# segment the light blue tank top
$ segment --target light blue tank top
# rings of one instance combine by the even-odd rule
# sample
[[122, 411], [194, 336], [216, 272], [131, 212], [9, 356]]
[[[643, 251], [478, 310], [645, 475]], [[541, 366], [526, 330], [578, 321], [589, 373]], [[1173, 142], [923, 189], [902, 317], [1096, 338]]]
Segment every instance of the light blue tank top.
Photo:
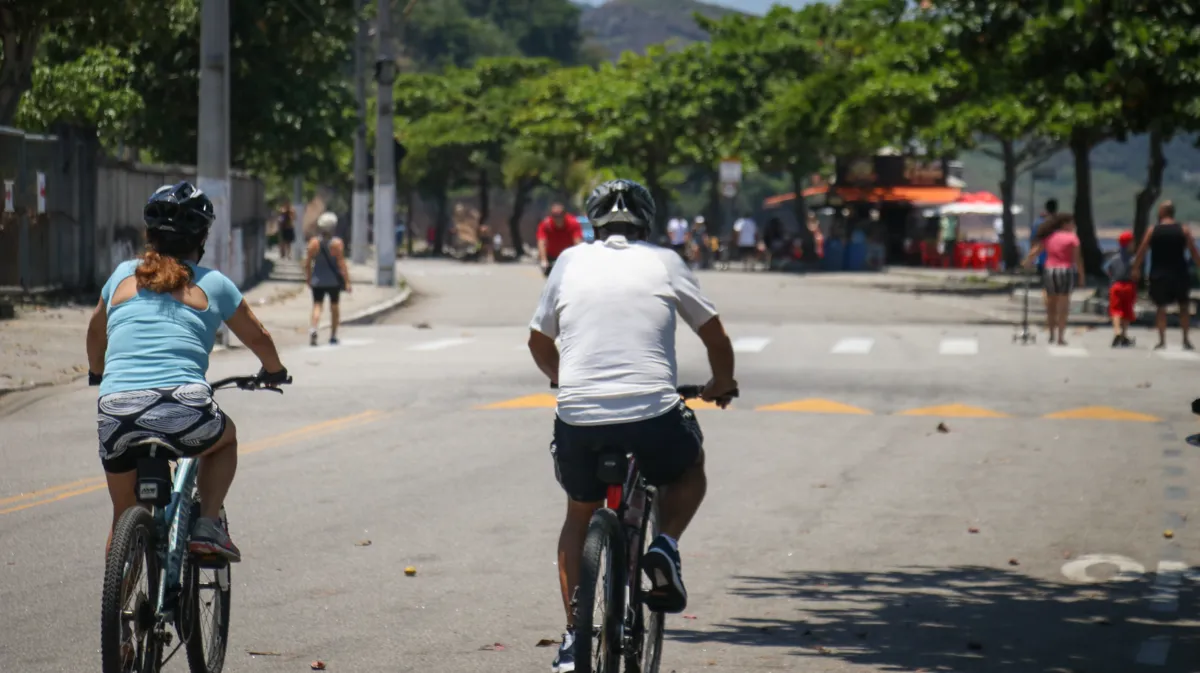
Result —
[[218, 328], [235, 313], [242, 301], [242, 294], [230, 280], [218, 271], [188, 263], [194, 273], [194, 283], [208, 296], [208, 308], [202, 311], [186, 306], [169, 295], [142, 289], [133, 297], [113, 307], [111, 298], [119, 284], [134, 274], [139, 260], [130, 260], [119, 265], [100, 292], [107, 309], [107, 345], [104, 374], [99, 392], [101, 396], [117, 392], [175, 386], [206, 381], [209, 358]]

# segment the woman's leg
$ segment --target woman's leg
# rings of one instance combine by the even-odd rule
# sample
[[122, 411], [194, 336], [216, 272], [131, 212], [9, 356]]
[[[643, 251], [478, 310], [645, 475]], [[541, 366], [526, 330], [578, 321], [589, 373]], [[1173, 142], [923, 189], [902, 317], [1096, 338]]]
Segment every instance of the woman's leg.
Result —
[[1167, 323], [1167, 317], [1166, 306], [1156, 306], [1156, 326], [1159, 338], [1158, 343], [1155, 348], [1158, 349], [1165, 348], [1165, 338]]
[[1185, 293], [1185, 298], [1179, 302], [1179, 317], [1182, 334], [1182, 339], [1183, 347], [1190, 350], [1192, 347], [1189, 337], [1190, 327], [1190, 298]]
[[201, 517], [215, 519], [219, 517], [222, 505], [234, 478], [237, 466], [237, 443], [236, 428], [232, 419], [226, 418], [226, 426], [223, 434], [216, 444], [202, 454], [200, 458], [199, 471], [197, 484], [201, 500]]
[[1058, 341], [1059, 345], [1066, 345], [1065, 338], [1065, 332], [1067, 325], [1070, 309], [1070, 294], [1057, 296], [1057, 319]]

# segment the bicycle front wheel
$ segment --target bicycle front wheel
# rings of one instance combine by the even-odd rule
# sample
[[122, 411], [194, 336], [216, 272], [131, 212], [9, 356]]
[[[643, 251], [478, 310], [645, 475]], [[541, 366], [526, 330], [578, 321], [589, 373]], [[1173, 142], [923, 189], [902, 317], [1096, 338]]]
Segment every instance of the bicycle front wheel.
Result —
[[160, 665], [161, 645], [154, 634], [156, 615], [155, 606], [160, 578], [160, 567], [156, 546], [155, 526], [152, 514], [141, 506], [134, 506], [122, 514], [115, 526], [106, 562], [103, 593], [101, 600], [101, 652], [103, 673], [156, 673]]
[[[644, 638], [642, 650], [641, 673], [658, 673], [661, 662], [663, 641], [665, 625], [665, 613], [646, 610], [642, 604], [639, 609], [646, 612]], [[658, 503], [656, 499], [649, 514], [650, 518], [645, 544], [647, 545], [659, 534], [658, 519]], [[640, 577], [636, 579], [644, 586], [648, 583], [647, 578]]]
[[619, 673], [627, 562], [620, 523], [612, 510], [603, 507], [595, 512], [590, 522], [583, 552], [579, 584], [576, 590], [575, 626], [576, 639], [575, 644], [576, 673]]
[[[227, 649], [229, 628], [231, 589], [230, 564], [223, 559], [204, 558], [189, 554], [185, 563], [182, 587], [182, 603], [178, 628], [185, 647], [190, 673], [221, 673]], [[220, 518], [227, 531], [229, 524], [223, 507]], [[196, 517], [199, 513], [198, 501], [195, 505]]]

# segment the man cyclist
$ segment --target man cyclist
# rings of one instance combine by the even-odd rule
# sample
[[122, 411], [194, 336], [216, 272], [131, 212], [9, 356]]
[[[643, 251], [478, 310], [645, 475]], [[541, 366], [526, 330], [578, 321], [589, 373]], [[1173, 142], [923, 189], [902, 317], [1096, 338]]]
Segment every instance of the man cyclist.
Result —
[[539, 223], [536, 236], [537, 240], [539, 262], [544, 275], [548, 277], [556, 261], [565, 250], [582, 242], [583, 234], [581, 225], [574, 216], [565, 212], [564, 206], [560, 203], [554, 203], [549, 215]]
[[242, 558], [220, 519], [221, 506], [234, 478], [237, 464], [237, 435], [234, 423], [218, 406], [205, 379], [217, 330], [224, 322], [264, 365], [258, 377], [269, 386], [288, 380], [272, 338], [253, 313], [235, 285], [219, 271], [199, 266], [215, 211], [207, 196], [187, 182], [160, 187], [143, 207], [148, 245], [141, 258], [121, 263], [104, 286], [87, 331], [89, 382], [100, 386], [98, 404], [99, 451], [113, 507], [113, 526], [126, 509], [137, 505], [136, 467], [139, 456], [133, 444], [153, 438], [172, 446], [180, 457], [201, 457], [198, 484], [201, 511], [190, 539], [190, 552], [220, 555], [234, 563]]
[[597, 476], [599, 449], [622, 445], [635, 453], [648, 482], [663, 488], [659, 503], [660, 535], [652, 542], [641, 563], [654, 585], [645, 602], [651, 610], [675, 613], [684, 610], [688, 597], [682, 580], [677, 542], [700, 505], [706, 490], [701, 431], [694, 414], [677, 395], [675, 337], [677, 314], [696, 332], [707, 349], [712, 375], [701, 396], [724, 408], [735, 388], [733, 348], [713, 305], [701, 292], [692, 273], [675, 251], [646, 243], [655, 215], [655, 204], [649, 192], [637, 182], [616, 179], [599, 185], [587, 199], [587, 213], [597, 233], [597, 243], [566, 250], [550, 275], [530, 325], [529, 349], [539, 369], [559, 387], [552, 453], [558, 481], [568, 496], [567, 513], [558, 544], [559, 580], [568, 627], [553, 666], [555, 673], [574, 671], [574, 639], [571, 597], [577, 584], [584, 541], [592, 512], [604, 503], [605, 485]]

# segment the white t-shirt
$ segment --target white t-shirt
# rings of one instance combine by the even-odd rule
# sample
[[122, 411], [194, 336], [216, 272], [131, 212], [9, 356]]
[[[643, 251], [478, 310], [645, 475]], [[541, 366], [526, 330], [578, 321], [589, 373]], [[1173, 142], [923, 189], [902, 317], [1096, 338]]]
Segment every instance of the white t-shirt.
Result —
[[681, 218], [672, 218], [667, 225], [667, 231], [671, 245], [683, 245], [686, 241], [686, 236], [689, 228], [687, 221]]
[[675, 341], [677, 313], [695, 331], [718, 314], [710, 301], [702, 294], [695, 278], [676, 252], [642, 242], [630, 242], [619, 236], [610, 236], [605, 240], [570, 248], [560, 256], [547, 281], [529, 327], [559, 341], [558, 417], [571, 425], [604, 425], [641, 420], [662, 415], [678, 404]]
[[757, 229], [756, 224], [751, 218], [739, 218], [734, 224], [733, 230], [738, 234], [738, 245], [741, 247], [751, 247], [756, 245], [757, 241]]

